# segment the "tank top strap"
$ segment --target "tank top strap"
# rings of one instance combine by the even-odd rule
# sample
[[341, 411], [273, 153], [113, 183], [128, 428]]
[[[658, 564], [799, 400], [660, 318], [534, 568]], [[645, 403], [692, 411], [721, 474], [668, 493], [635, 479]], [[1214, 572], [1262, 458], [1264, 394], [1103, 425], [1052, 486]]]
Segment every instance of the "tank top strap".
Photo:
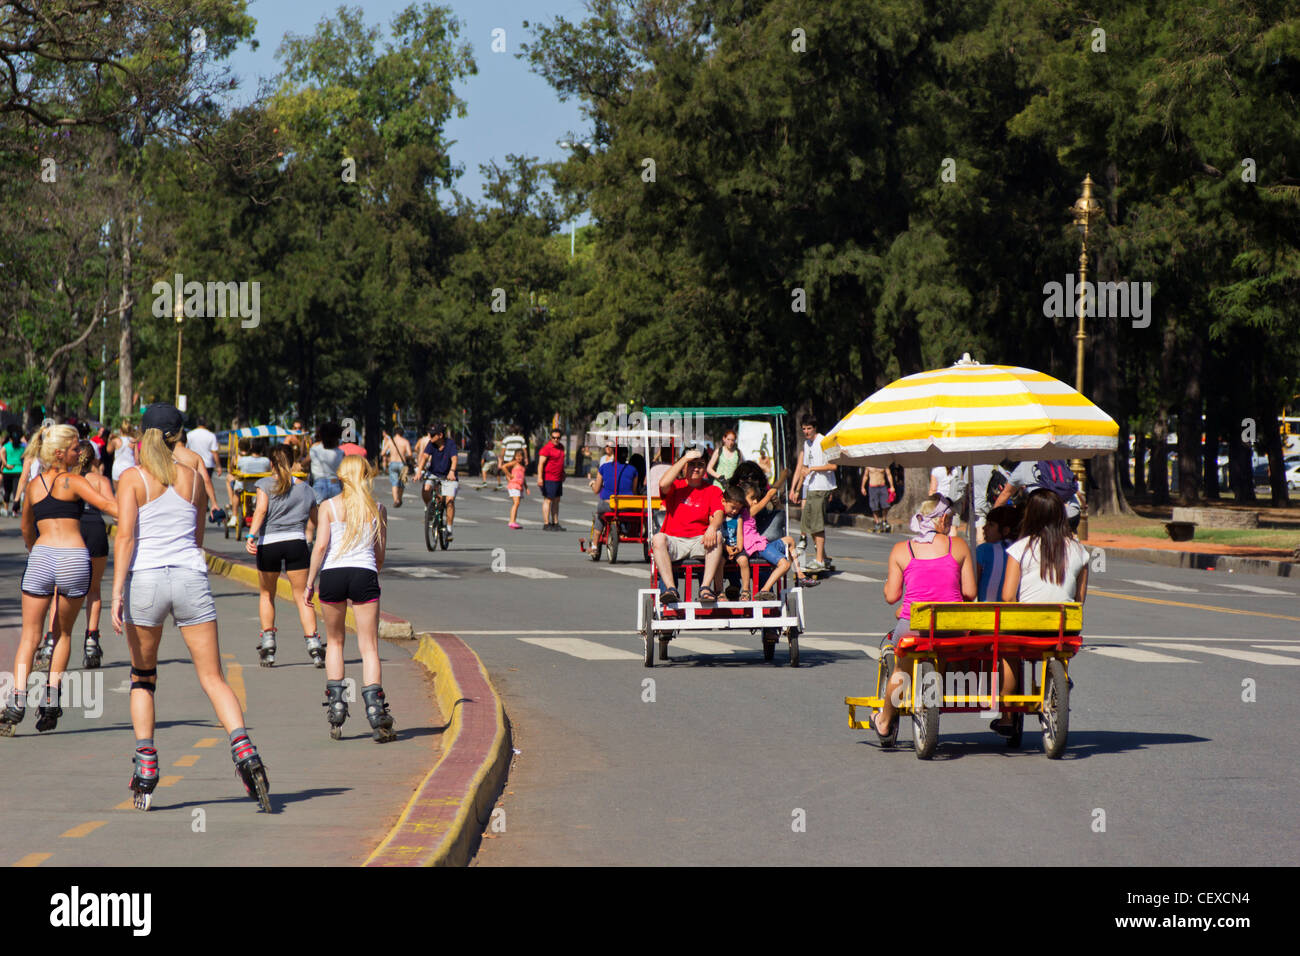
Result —
[[907, 544], [909, 552], [914, 559], [915, 557], [915, 553], [912, 546], [912, 542], [908, 540]]

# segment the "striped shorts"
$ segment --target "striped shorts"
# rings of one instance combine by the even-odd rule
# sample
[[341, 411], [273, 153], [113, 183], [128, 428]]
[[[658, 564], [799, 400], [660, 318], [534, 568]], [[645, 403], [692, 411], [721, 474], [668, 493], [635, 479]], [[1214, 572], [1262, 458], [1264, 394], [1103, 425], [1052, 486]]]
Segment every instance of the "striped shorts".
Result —
[[38, 544], [31, 549], [21, 583], [22, 592], [31, 596], [46, 597], [53, 595], [56, 586], [61, 596], [76, 599], [84, 598], [87, 593], [91, 576], [91, 564], [87, 548], [55, 548]]

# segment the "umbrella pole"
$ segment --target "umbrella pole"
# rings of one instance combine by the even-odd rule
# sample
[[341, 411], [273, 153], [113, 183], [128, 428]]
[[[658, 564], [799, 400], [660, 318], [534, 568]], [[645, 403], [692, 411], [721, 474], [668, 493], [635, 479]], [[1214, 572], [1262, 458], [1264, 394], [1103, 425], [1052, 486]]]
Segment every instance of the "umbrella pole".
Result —
[[974, 487], [973, 458], [968, 458], [966, 492], [968, 523], [968, 542], [973, 559], [977, 545], [976, 537], [977, 535], [976, 528], [974, 498]]

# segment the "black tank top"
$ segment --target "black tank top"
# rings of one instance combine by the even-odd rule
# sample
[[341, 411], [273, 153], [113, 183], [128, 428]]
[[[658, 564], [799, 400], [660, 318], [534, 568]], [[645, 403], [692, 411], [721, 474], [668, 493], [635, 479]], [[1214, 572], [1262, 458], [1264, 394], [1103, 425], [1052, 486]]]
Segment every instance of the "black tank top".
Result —
[[69, 519], [78, 520], [82, 517], [84, 509], [84, 502], [79, 498], [72, 501], [66, 501], [55, 498], [45, 481], [45, 477], [42, 473], [38, 477], [47, 492], [46, 496], [39, 502], [30, 507], [36, 521], [55, 519]]

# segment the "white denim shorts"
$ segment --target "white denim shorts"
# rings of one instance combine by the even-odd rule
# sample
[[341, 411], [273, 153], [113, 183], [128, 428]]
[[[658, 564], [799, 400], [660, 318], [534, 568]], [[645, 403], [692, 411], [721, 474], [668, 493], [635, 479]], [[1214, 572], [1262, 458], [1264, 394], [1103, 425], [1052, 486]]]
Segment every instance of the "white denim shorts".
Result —
[[151, 627], [162, 626], [170, 613], [176, 626], [183, 627], [216, 621], [217, 613], [206, 573], [187, 568], [167, 567], [130, 572], [124, 591], [124, 616], [126, 621], [138, 626]]

